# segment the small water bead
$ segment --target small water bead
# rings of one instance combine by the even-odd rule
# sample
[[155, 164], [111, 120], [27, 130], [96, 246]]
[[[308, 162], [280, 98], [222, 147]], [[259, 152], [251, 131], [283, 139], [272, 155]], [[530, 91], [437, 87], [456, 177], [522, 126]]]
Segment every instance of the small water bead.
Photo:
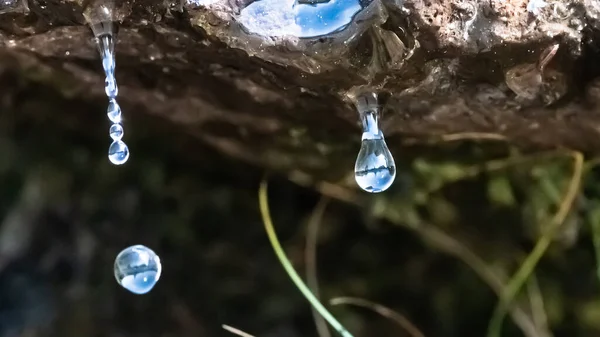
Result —
[[119, 105], [116, 101], [115, 99], [110, 99], [107, 111], [107, 115], [111, 122], [116, 123], [121, 123], [121, 110]]
[[385, 142], [383, 134], [379, 128], [378, 121], [378, 115], [377, 96], [373, 93], [359, 97], [357, 104], [363, 127], [361, 146], [355, 165], [355, 179], [360, 188], [371, 193], [377, 193], [385, 191], [393, 184], [396, 174], [396, 169], [394, 160]]
[[109, 148], [108, 155], [109, 159], [113, 164], [118, 165], [124, 164], [128, 160], [129, 156], [129, 151], [127, 146], [122, 140], [117, 140], [112, 143]]
[[105, 80], [105, 92], [108, 98], [115, 98], [118, 94], [118, 89], [116, 81], [114, 77], [107, 77]]
[[144, 294], [150, 291], [157, 283], [161, 275], [162, 268], [160, 259], [156, 253], [149, 248], [142, 245], [135, 245], [122, 250], [115, 259], [114, 268], [114, 274], [118, 283], [126, 289], [135, 294]]
[[109, 130], [110, 137], [114, 140], [117, 141], [122, 139], [124, 133], [123, 129], [121, 125], [114, 123], [116, 124], [112, 124]]
[[387, 190], [393, 183], [395, 179], [396, 171], [394, 160], [383, 138], [381, 139], [366, 139], [362, 141], [361, 148], [355, 166], [355, 179], [360, 188], [371, 193], [378, 193]]

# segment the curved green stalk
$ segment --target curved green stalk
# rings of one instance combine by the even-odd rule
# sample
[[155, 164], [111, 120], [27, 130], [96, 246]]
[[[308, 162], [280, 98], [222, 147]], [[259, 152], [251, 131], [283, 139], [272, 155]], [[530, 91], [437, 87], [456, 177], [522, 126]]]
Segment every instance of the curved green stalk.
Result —
[[278, 239], [271, 219], [268, 205], [267, 190], [268, 184], [266, 178], [260, 183], [259, 194], [259, 205], [264, 226], [271, 244], [280, 262], [294, 283], [318, 313], [343, 337], [353, 337], [351, 333], [347, 331], [319, 301], [312, 293], [299, 276], [289, 261]]
[[528, 279], [533, 272], [537, 264], [553, 241], [555, 235], [567, 217], [579, 190], [583, 172], [583, 155], [579, 152], [569, 152], [569, 156], [573, 158], [573, 174], [562, 202], [561, 203], [558, 211], [551, 221], [550, 227], [546, 233], [540, 237], [533, 249], [509, 282], [504, 290], [499, 302], [494, 311], [488, 328], [487, 337], [499, 337], [501, 333], [502, 325], [504, 317], [512, 302]]

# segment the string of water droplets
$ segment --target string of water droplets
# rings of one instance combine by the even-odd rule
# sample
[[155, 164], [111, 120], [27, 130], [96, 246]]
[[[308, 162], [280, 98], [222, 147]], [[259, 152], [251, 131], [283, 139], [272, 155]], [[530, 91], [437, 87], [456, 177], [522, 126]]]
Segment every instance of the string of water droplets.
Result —
[[357, 97], [356, 104], [362, 124], [363, 131], [361, 142], [361, 148], [358, 155], [355, 166], [355, 179], [360, 188], [371, 193], [378, 193], [387, 190], [395, 180], [396, 172], [395, 162], [385, 142], [383, 133], [379, 128], [379, 109], [377, 95], [372, 92], [368, 92]]
[[109, 146], [108, 155], [110, 162], [116, 165], [122, 165], [129, 159], [129, 151], [127, 146], [122, 140], [124, 133], [122, 122], [121, 109], [116, 99], [118, 92], [118, 88], [115, 77], [116, 62], [114, 51], [114, 46], [113, 23], [102, 23], [99, 33], [93, 29], [96, 35], [96, 41], [102, 60], [102, 64], [105, 74], [105, 92], [108, 98], [108, 102], [107, 115], [112, 124], [109, 129], [109, 134], [112, 139], [111, 145]]

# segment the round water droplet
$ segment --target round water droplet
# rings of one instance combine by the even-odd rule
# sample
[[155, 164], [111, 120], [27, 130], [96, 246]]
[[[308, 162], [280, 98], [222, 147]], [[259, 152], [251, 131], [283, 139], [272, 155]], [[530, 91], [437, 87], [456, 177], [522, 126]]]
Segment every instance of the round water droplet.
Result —
[[115, 76], [108, 76], [105, 80], [105, 91], [106, 95], [110, 98], [112, 98], [116, 97], [118, 93], [118, 89], [116, 81], [114, 77]]
[[127, 145], [123, 141], [119, 140], [112, 143], [109, 148], [108, 155], [109, 159], [113, 164], [118, 165], [124, 164], [129, 158], [129, 151]]
[[114, 267], [114, 274], [118, 283], [126, 289], [135, 294], [144, 294], [150, 291], [158, 281], [160, 277], [162, 269], [160, 259], [151, 249], [142, 245], [137, 245], [126, 248], [119, 253], [115, 260]]
[[114, 123], [120, 123], [121, 121], [121, 110], [119, 105], [116, 101], [115, 99], [110, 99], [107, 111], [107, 115], [110, 120]]
[[110, 137], [114, 140], [117, 141], [122, 139], [124, 131], [123, 130], [122, 126], [120, 124], [114, 123], [116, 124], [112, 124], [109, 130]]
[[380, 139], [363, 139], [355, 166], [355, 179], [358, 185], [364, 190], [371, 193], [376, 193], [385, 191], [391, 186], [395, 178], [396, 170], [394, 160], [382, 136]]

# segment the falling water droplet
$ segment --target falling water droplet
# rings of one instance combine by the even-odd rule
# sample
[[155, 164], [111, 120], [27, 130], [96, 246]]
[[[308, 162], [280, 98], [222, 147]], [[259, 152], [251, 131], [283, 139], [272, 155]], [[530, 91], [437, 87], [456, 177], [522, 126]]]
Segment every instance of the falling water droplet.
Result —
[[115, 99], [110, 99], [107, 111], [107, 115], [111, 122], [116, 123], [121, 123], [121, 110], [119, 105], [116, 101]]
[[105, 92], [108, 98], [114, 98], [117, 96], [118, 92], [118, 88], [115, 80], [114, 77], [110, 78], [107, 77], [105, 80]]
[[150, 291], [158, 281], [160, 277], [162, 268], [160, 259], [156, 253], [147, 247], [140, 245], [136, 245], [127, 248], [119, 253], [115, 260], [114, 267], [114, 274], [118, 283], [126, 289], [135, 294], [144, 294]]
[[122, 165], [128, 160], [129, 156], [129, 151], [127, 146], [122, 140], [117, 140], [112, 143], [109, 148], [108, 155], [109, 159], [113, 164], [118, 165]]
[[109, 130], [110, 137], [115, 141], [118, 141], [122, 139], [123, 135], [123, 130], [122, 125], [114, 123], [116, 124], [112, 124]]
[[355, 179], [358, 185], [364, 190], [371, 193], [376, 193], [385, 191], [391, 186], [394, 181], [396, 173], [395, 162], [385, 142], [383, 134], [379, 128], [378, 121], [378, 115], [377, 96], [373, 93], [359, 96], [357, 104], [363, 127], [361, 148], [356, 161], [355, 168]]

